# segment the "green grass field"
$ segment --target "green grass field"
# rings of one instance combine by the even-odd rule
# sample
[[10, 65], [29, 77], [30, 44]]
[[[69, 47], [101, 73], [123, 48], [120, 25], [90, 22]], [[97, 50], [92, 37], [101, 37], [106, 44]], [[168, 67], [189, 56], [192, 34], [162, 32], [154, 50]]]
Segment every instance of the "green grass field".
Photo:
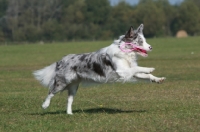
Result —
[[138, 62], [140, 66], [156, 67], [156, 70], [152, 73], [157, 76], [163, 76], [168, 79], [162, 84], [158, 84], [145, 82], [118, 84], [105, 84], [96, 86], [84, 87], [80, 87], [73, 103], [73, 108], [74, 116], [66, 115], [66, 106], [67, 92], [57, 94], [52, 100], [51, 104], [47, 110], [42, 110], [41, 105], [47, 95], [48, 90], [40, 85], [32, 76], [32, 71], [39, 69], [61, 59], [65, 55], [71, 53], [79, 53], [95, 51], [110, 44], [113, 41], [91, 42], [72, 42], [48, 44], [41, 45], [39, 44], [14, 45], [10, 46], [0, 46], [0, 132], [40, 132], [38, 131], [46, 132], [62, 132], [74, 131], [78, 132], [89, 131], [126, 131], [145, 132], [149, 131], [183, 132], [200, 132], [200, 37], [190, 37], [182, 39], [170, 38], [151, 39], [147, 40], [153, 47], [153, 51], [149, 53], [149, 57], [145, 58], [139, 58]]

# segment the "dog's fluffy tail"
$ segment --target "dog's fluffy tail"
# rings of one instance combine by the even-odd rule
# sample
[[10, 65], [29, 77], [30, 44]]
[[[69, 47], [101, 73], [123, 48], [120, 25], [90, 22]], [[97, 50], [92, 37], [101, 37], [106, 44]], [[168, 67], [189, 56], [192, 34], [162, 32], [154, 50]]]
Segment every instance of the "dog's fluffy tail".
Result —
[[49, 88], [50, 90], [54, 84], [54, 79], [56, 74], [55, 69], [56, 71], [56, 63], [54, 63], [52, 64], [51, 65], [39, 70], [33, 72], [33, 74], [38, 81], [40, 81], [40, 83], [44, 86]]

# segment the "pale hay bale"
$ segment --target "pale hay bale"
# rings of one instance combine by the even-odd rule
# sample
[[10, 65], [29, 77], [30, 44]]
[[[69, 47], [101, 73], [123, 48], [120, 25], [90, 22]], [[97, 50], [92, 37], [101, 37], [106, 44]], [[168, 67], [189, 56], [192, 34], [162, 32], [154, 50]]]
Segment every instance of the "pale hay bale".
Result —
[[188, 35], [186, 31], [184, 30], [179, 30], [176, 35], [177, 38], [183, 38], [188, 37]]

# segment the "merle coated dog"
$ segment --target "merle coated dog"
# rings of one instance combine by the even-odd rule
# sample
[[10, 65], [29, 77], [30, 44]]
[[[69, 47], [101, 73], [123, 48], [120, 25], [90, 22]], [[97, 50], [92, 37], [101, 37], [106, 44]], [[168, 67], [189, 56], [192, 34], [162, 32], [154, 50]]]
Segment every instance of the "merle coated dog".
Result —
[[137, 65], [137, 54], [145, 57], [148, 55], [147, 52], [152, 50], [152, 48], [146, 41], [143, 34], [143, 24], [141, 24], [135, 31], [132, 26], [125, 35], [120, 36], [118, 40], [116, 40], [109, 46], [101, 49], [95, 52], [79, 54], [71, 54], [64, 56], [61, 60], [50, 65], [40, 70], [38, 70], [33, 73], [36, 79], [40, 81], [43, 85], [49, 88], [49, 93], [45, 101], [42, 106], [44, 109], [48, 107], [50, 103], [51, 98], [59, 91], [68, 90], [68, 95], [67, 114], [72, 114], [72, 106], [73, 98], [75, 95], [81, 82], [95, 82], [99, 83], [118, 82], [136, 81], [138, 79], [148, 79], [152, 82], [162, 83], [165, 79], [164, 77], [156, 77], [149, 73], [154, 72], [154, 68], [141, 67]]

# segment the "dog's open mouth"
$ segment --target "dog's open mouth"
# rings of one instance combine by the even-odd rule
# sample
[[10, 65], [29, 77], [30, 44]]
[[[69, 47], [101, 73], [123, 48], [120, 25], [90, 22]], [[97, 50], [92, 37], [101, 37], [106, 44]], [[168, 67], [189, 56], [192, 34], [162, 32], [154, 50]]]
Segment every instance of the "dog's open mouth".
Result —
[[141, 48], [138, 48], [138, 47], [134, 50], [136, 51], [141, 55], [145, 57], [149, 56], [148, 55], [147, 51]]

